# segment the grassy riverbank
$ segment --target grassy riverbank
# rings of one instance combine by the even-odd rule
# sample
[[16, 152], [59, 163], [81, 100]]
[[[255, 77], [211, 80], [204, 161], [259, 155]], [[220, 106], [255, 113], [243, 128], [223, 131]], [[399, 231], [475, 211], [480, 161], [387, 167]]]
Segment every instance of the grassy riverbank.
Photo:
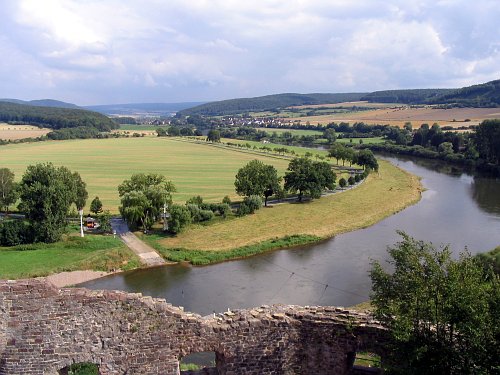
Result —
[[0, 248], [0, 279], [14, 279], [44, 276], [64, 271], [85, 270], [108, 271], [120, 269], [126, 270], [139, 267], [141, 261], [117, 238], [102, 236], [87, 236], [83, 238], [71, 236], [59, 242], [52, 244], [41, 244], [22, 245], [9, 248]]
[[256, 214], [230, 220], [218, 222], [208, 226], [197, 225], [174, 237], [144, 237], [148, 242], [163, 254], [165, 258], [175, 260], [186, 260], [198, 264], [204, 264], [251, 255], [273, 249], [315, 242], [335, 235], [369, 226], [417, 202], [420, 198], [422, 186], [418, 178], [382, 160], [379, 173], [372, 173], [365, 182], [355, 189], [316, 200], [308, 203], [284, 204], [259, 210]]

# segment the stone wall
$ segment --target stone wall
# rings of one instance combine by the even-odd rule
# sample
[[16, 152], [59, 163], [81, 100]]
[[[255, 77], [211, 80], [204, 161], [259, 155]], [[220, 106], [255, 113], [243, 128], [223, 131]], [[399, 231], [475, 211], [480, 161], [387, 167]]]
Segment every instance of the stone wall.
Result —
[[113, 291], [92, 291], [84, 289], [57, 289], [43, 279], [13, 281], [0, 281], [0, 317], [0, 375], [15, 374], [52, 374], [74, 363], [91, 362], [98, 364], [101, 374], [179, 374], [179, 360], [189, 354], [197, 352], [215, 352], [217, 372], [222, 375], [305, 374], [348, 374], [352, 372], [352, 361], [357, 350], [364, 349], [383, 354], [383, 347], [386, 340], [386, 331], [369, 316], [334, 307], [266, 306], [205, 317], [189, 313], [162, 300], [135, 294]]

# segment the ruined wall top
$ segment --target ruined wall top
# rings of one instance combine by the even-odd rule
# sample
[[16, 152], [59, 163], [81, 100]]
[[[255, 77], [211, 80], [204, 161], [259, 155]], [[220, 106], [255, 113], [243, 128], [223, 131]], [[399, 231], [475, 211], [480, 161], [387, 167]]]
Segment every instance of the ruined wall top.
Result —
[[[348, 354], [361, 348], [380, 349], [385, 339], [385, 329], [370, 315], [335, 307], [276, 305], [229, 311], [204, 317], [172, 305], [162, 299], [118, 291], [95, 291], [82, 288], [56, 288], [44, 278], [13, 281], [0, 280], [0, 350], [0, 374], [44, 374], [49, 368], [52, 372], [74, 362], [87, 361], [99, 364], [101, 373], [156, 373], [179, 374], [178, 363], [181, 357], [196, 351], [214, 351], [219, 354], [218, 371], [222, 374], [308, 373], [312, 366], [319, 366], [314, 374], [329, 373], [327, 369], [335, 365], [339, 373], [347, 373], [349, 365]], [[20, 358], [31, 366], [28, 371], [19, 365]], [[253, 362], [252, 372], [247, 366]]]

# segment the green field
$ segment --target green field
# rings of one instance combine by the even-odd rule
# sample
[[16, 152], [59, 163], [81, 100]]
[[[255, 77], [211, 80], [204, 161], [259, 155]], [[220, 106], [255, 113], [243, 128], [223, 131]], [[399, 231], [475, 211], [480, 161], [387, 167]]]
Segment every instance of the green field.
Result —
[[351, 139], [352, 139], [352, 144], [356, 145], [359, 144], [359, 141], [362, 140], [363, 144], [375, 144], [382, 143], [386, 141], [383, 137], [367, 137], [369, 138], [337, 138], [335, 142], [342, 143], [351, 143]]
[[140, 263], [137, 257], [117, 238], [101, 236], [87, 236], [83, 238], [77, 237], [69, 237], [62, 241], [52, 244], [42, 244], [24, 245], [8, 248], [0, 248], [0, 279], [11, 279], [44, 276], [58, 272], [80, 270], [93, 270], [108, 271], [120, 268], [127, 269], [138, 267]]
[[221, 149], [205, 144], [196, 144], [163, 137], [146, 137], [142, 138], [131, 138], [54, 141], [7, 145], [0, 147], [0, 167], [11, 168], [19, 181], [28, 165], [43, 162], [52, 162], [58, 166], [63, 165], [74, 171], [79, 172], [86, 183], [89, 194], [87, 209], [94, 196], [99, 196], [105, 208], [117, 214], [119, 202], [117, 186], [134, 173], [159, 173], [164, 175], [174, 183], [178, 191], [174, 196], [174, 201], [182, 202], [195, 195], [200, 195], [208, 201], [220, 201], [227, 194], [233, 199], [238, 197], [234, 190], [234, 181], [237, 170], [251, 160], [258, 159], [277, 168], [280, 174], [283, 174], [290, 161], [263, 155], [240, 152], [231, 148]]

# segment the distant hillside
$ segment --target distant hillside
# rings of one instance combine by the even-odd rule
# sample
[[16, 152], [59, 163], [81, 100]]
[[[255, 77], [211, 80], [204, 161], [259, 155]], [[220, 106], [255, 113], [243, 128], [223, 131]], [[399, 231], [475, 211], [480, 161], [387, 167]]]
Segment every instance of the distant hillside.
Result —
[[47, 107], [66, 108], [71, 108], [76, 109], [81, 108], [76, 105], [71, 103], [68, 103], [61, 101], [50, 99], [46, 99], [26, 101], [15, 99], [0, 99], [0, 102], [6, 102], [18, 104]]
[[123, 104], [103, 105], [87, 106], [84, 108], [109, 115], [149, 115], [164, 116], [171, 115], [179, 111], [189, 108], [197, 106], [205, 102], [183, 102], [179, 103], [135, 103]]
[[365, 101], [377, 103], [390, 103], [413, 104], [427, 104], [429, 101], [441, 96], [455, 92], [457, 89], [403, 89], [401, 90], [390, 90], [376, 91], [366, 95], [361, 98], [362, 101]]
[[85, 126], [86, 127], [93, 127], [100, 131], [108, 131], [112, 129], [119, 128], [117, 124], [109, 118], [99, 113], [94, 112], [81, 109], [75, 109], [51, 107], [44, 107], [0, 101], [0, 122], [22, 123], [40, 126], [53, 129], [70, 128]]
[[428, 100], [428, 104], [449, 104], [461, 107], [500, 107], [500, 80], [496, 80], [481, 84], [480, 84], [462, 88], [449, 93], [446, 93], [434, 98]]
[[250, 98], [242, 98], [219, 101], [208, 103], [184, 110], [180, 111], [178, 115], [204, 115], [209, 116], [238, 114], [239, 113], [264, 111], [292, 106], [321, 104], [332, 103], [337, 103], [351, 101], [358, 101], [366, 93], [345, 93], [323, 94], [306, 94], [287, 93]]

